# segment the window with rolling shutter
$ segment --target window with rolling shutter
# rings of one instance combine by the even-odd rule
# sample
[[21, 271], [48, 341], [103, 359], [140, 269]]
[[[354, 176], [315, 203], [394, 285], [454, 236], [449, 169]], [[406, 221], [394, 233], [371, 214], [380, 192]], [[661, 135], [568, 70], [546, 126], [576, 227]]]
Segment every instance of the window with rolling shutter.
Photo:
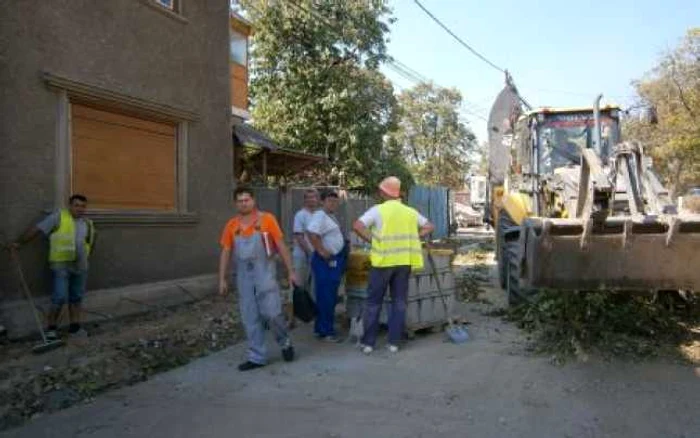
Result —
[[72, 102], [71, 107], [71, 180], [72, 192], [85, 194], [90, 201], [90, 209], [158, 211], [177, 211], [178, 190], [177, 183], [177, 125], [171, 122], [155, 121]]

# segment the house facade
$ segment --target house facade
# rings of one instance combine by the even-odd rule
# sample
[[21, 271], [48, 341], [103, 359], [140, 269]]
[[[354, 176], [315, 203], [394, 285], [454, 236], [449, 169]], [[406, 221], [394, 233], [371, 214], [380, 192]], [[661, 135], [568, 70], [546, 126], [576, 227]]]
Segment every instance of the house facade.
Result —
[[[86, 308], [95, 310], [90, 315], [112, 315], [140, 310], [124, 303], [156, 300], [172, 302], [200, 293], [207, 293], [214, 287], [220, 229], [232, 213], [233, 159], [231, 128], [233, 116], [246, 116], [247, 100], [247, 34], [234, 26], [227, 0], [154, 0], [90, 1], [57, 1], [0, 2], [0, 63], [0, 179], [0, 201], [3, 213], [0, 219], [0, 241], [11, 241], [53, 209], [65, 206], [71, 193], [82, 193], [89, 198], [89, 215], [96, 224], [98, 239], [89, 274]], [[0, 320], [12, 334], [22, 333], [30, 317], [20, 291], [15, 268], [5, 252], [0, 268]], [[31, 289], [44, 302], [49, 294], [46, 241], [38, 239], [21, 250], [22, 264]], [[245, 58], [237, 51], [244, 44]]]

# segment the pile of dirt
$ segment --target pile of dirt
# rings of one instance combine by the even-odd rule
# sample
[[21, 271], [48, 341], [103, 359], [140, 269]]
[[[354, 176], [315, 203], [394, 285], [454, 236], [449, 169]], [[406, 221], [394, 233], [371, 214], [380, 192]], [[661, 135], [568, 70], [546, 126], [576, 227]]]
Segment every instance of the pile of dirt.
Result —
[[575, 357], [586, 361], [590, 354], [607, 359], [618, 358], [634, 360], [662, 357], [696, 363], [700, 362], [700, 296], [670, 292], [643, 295], [623, 292], [551, 292], [540, 293], [533, 297], [531, 302], [509, 309], [506, 317], [533, 335], [535, 351], [551, 354], [554, 362], [563, 362]]
[[453, 261], [453, 265], [456, 275], [456, 295], [457, 299], [463, 302], [489, 302], [482, 295], [486, 286], [491, 282], [491, 270], [494, 263], [493, 258], [493, 244], [487, 240], [463, 244], [458, 248], [457, 253]]
[[212, 297], [198, 302], [134, 317], [112, 321], [89, 327], [90, 337], [84, 340], [68, 340], [68, 346], [39, 356], [31, 355], [31, 348], [35, 342], [7, 343], [0, 347], [0, 430], [19, 425], [29, 419], [85, 401], [104, 391], [146, 380], [153, 375], [187, 363], [193, 359], [214, 353], [241, 340], [242, 332], [234, 298], [221, 299]]

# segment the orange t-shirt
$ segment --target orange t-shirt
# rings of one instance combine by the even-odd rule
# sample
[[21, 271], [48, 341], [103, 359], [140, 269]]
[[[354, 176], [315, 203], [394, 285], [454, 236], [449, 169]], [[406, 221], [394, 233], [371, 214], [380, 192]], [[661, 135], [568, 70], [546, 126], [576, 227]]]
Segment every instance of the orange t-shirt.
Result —
[[[225, 249], [233, 249], [234, 245], [234, 240], [236, 233], [243, 237], [248, 237], [254, 234], [257, 221], [255, 218], [248, 226], [241, 226], [240, 216], [235, 216], [225, 225], [220, 241], [221, 247]], [[272, 214], [258, 211], [252, 214], [259, 216], [260, 232], [267, 232], [278, 247], [283, 240], [283, 234], [276, 219]]]

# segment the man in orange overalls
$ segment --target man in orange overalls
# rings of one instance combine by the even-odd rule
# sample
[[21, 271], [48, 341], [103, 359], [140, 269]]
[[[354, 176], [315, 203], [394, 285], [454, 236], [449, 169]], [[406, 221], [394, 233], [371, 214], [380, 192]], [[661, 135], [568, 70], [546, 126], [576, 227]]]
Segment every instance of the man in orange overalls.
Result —
[[276, 219], [272, 214], [260, 211], [256, 207], [254, 193], [249, 189], [240, 187], [235, 190], [234, 197], [238, 214], [226, 224], [220, 240], [221, 249], [219, 269], [219, 293], [225, 296], [229, 290], [229, 278], [232, 256], [234, 261], [240, 312], [249, 345], [247, 361], [240, 364], [238, 370], [245, 371], [263, 367], [267, 361], [263, 321], [268, 323], [282, 349], [282, 357], [288, 362], [294, 360], [294, 350], [287, 329], [286, 321], [282, 312], [280, 291], [276, 276], [276, 261], [273, 255], [279, 251], [288, 273], [290, 286], [297, 283], [289, 251], [283, 240], [283, 235]]

